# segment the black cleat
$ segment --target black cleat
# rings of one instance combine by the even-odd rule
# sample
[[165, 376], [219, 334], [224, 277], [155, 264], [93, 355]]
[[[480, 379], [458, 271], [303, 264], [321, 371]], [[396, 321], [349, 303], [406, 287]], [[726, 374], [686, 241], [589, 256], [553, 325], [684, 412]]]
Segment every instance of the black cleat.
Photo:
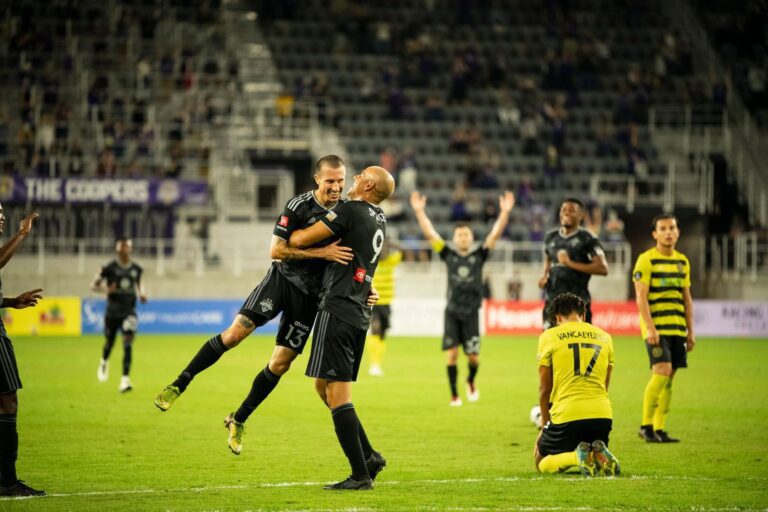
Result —
[[373, 451], [370, 457], [366, 461], [366, 465], [371, 481], [374, 481], [379, 472], [381, 472], [385, 467], [387, 462], [384, 458], [379, 452]]
[[656, 434], [654, 433], [652, 425], [642, 425], [638, 433], [639, 437], [649, 443], [659, 443], [660, 441], [656, 436]]
[[675, 438], [671, 438], [666, 431], [662, 430], [656, 430], [654, 434], [657, 439], [657, 442], [662, 443], [677, 443], [681, 441]]
[[346, 480], [337, 483], [324, 486], [324, 490], [373, 490], [372, 479], [355, 480], [350, 475]]
[[45, 496], [46, 492], [42, 490], [37, 490], [30, 487], [20, 480], [18, 480], [15, 484], [5, 487], [0, 487], [0, 496], [7, 497], [22, 497]]

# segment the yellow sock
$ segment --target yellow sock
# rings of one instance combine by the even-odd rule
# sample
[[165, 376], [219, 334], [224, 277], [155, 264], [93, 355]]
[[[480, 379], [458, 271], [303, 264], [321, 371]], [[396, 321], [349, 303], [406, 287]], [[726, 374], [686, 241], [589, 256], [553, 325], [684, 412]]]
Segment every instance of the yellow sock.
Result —
[[659, 395], [657, 408], [653, 417], [653, 426], [654, 430], [664, 430], [667, 417], [669, 412], [669, 408], [671, 400], [671, 395], [672, 379], [669, 379]]
[[385, 350], [385, 344], [379, 335], [370, 335], [367, 341], [369, 345], [370, 351], [370, 361], [371, 365], [376, 366], [380, 366], [382, 362]]
[[645, 389], [643, 400], [643, 416], [641, 425], [651, 425], [654, 421], [654, 415], [659, 404], [659, 399], [662, 391], [670, 379], [669, 377], [656, 373], [652, 373], [651, 377]]
[[564, 471], [569, 468], [578, 465], [578, 460], [575, 451], [573, 452], [568, 452], [555, 455], [549, 455], [544, 457], [539, 463], [538, 468], [541, 473], [555, 473]]

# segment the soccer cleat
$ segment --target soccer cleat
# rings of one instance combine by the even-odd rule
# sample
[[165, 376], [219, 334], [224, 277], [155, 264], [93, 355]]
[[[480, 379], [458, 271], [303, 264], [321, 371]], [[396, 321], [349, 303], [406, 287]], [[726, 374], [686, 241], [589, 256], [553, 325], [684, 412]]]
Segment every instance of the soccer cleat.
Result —
[[681, 441], [676, 438], [671, 438], [666, 431], [662, 430], [656, 430], [654, 433], [658, 443], [677, 443]]
[[638, 433], [639, 437], [649, 443], [656, 443], [660, 442], [654, 433], [652, 425], [642, 425]]
[[466, 386], [467, 391], [466, 396], [468, 402], [477, 402], [480, 396], [479, 391], [473, 382], [467, 381]]
[[589, 465], [589, 456], [591, 451], [591, 447], [589, 443], [585, 442], [580, 442], [575, 451], [577, 459], [577, 465], [582, 473], [585, 477], [589, 477], [594, 476], [594, 466]]
[[180, 396], [181, 393], [178, 387], [171, 385], [165, 387], [161, 393], [157, 396], [154, 402], [157, 408], [164, 412], [168, 410], [176, 399]]
[[379, 452], [373, 451], [370, 457], [366, 461], [366, 465], [371, 481], [374, 481], [379, 472], [381, 472], [385, 467], [387, 462], [384, 458]]
[[5, 487], [0, 487], [0, 496], [9, 497], [22, 497], [45, 496], [46, 492], [42, 490], [37, 490], [30, 487], [20, 480], [18, 480], [15, 484]]
[[97, 378], [99, 382], [107, 382], [109, 375], [109, 363], [107, 360], [101, 359], [97, 371]]
[[324, 486], [324, 490], [369, 490], [373, 489], [372, 480], [370, 479], [355, 480], [351, 475], [345, 480], [337, 483]]
[[124, 375], [125, 376], [122, 376], [120, 384], [118, 389], [120, 393], [125, 393], [131, 391], [133, 388], [129, 377]]
[[225, 417], [224, 424], [229, 433], [228, 441], [228, 445], [233, 454], [238, 455], [242, 452], [242, 437], [244, 434], [245, 427], [243, 423], [237, 422], [234, 418], [234, 412]]
[[620, 469], [619, 462], [614, 455], [610, 452], [605, 444], [602, 440], [597, 440], [592, 443], [592, 454], [597, 468], [604, 476], [620, 476]]
[[454, 396], [449, 403], [449, 406], [454, 407], [458, 407], [462, 406], [462, 401], [459, 396]]
[[384, 373], [382, 369], [379, 365], [372, 365], [369, 369], [369, 375], [374, 376], [380, 377], [384, 375]]

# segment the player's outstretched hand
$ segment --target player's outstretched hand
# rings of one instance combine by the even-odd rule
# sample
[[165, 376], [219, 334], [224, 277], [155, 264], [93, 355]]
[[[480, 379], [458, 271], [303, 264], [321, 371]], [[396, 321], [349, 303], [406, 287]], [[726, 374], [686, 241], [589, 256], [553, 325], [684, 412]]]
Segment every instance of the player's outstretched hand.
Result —
[[28, 215], [20, 221], [20, 226], [19, 230], [23, 235], [27, 235], [31, 232], [33, 220], [39, 217], [39, 213], [33, 212]]
[[369, 306], [373, 306], [379, 301], [380, 297], [379, 293], [378, 292], [374, 286], [371, 286], [367, 300], [367, 305]]
[[513, 208], [515, 204], [515, 198], [514, 194], [510, 191], [506, 191], [503, 195], [499, 197], [499, 203], [500, 211], [505, 212], [510, 212]]
[[14, 309], [23, 309], [29, 307], [33, 307], [38, 304], [36, 303], [43, 298], [41, 292], [44, 290], [40, 289], [36, 289], [29, 291], [25, 292], [16, 297], [15, 302]]
[[417, 191], [412, 191], [410, 197], [410, 203], [413, 210], [417, 212], [425, 209], [427, 201], [427, 197], [421, 194]]
[[345, 265], [355, 257], [351, 248], [339, 245], [341, 240], [337, 240], [324, 248], [323, 255], [323, 259], [339, 263], [340, 264]]

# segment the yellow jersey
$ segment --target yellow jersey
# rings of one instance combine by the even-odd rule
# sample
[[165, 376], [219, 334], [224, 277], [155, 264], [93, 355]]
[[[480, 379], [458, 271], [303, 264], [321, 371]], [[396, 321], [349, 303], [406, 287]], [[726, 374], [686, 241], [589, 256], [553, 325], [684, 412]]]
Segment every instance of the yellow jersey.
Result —
[[[633, 281], [646, 283], [649, 287], [648, 301], [653, 322], [659, 334], [664, 335], [686, 336], [687, 332], [683, 294], [684, 289], [690, 287], [690, 265], [686, 256], [674, 249], [672, 256], [665, 256], [654, 247], [638, 256], [633, 272]], [[640, 319], [642, 338], [647, 338], [647, 327], [641, 315]]]
[[402, 252], [398, 251], [393, 251], [388, 256], [380, 259], [374, 278], [373, 283], [379, 294], [380, 298], [376, 305], [390, 305], [394, 298], [395, 285], [394, 272], [396, 266], [402, 262]]
[[585, 322], [565, 322], [542, 333], [539, 338], [537, 359], [538, 365], [552, 369], [553, 386], [550, 398], [550, 407], [551, 422], [557, 424], [586, 419], [612, 419], [612, 408], [606, 388], [606, 378], [609, 367], [614, 366], [614, 348], [611, 336], [601, 329]]

